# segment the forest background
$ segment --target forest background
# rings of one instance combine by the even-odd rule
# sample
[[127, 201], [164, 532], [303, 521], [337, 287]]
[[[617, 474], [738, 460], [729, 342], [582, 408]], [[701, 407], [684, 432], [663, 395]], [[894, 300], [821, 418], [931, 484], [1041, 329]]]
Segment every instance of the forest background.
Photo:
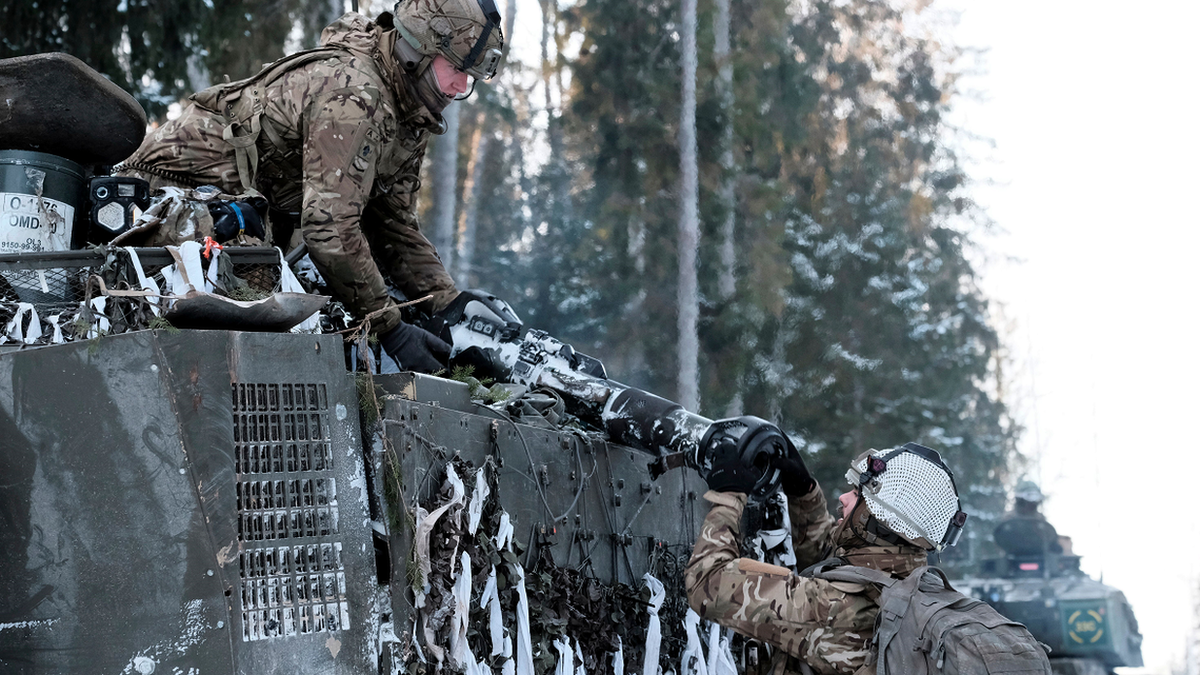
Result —
[[[924, 0], [587, 0], [574, 3], [538, 0], [541, 24], [513, 26], [521, 6], [510, 0], [502, 9], [512, 50], [498, 78], [480, 83], [471, 99], [448, 108], [448, 133], [432, 142], [420, 202], [425, 230], [461, 287], [482, 287], [510, 301], [526, 322], [602, 359], [613, 377], [682, 402], [710, 418], [752, 413], [776, 422], [802, 443], [813, 471], [832, 496], [841, 490], [847, 460], [863, 451], [916, 440], [942, 451], [954, 469], [973, 523], [957, 556], [975, 558], [1006, 504], [1005, 488], [1020, 470], [1015, 449], [1019, 431], [1005, 402], [1007, 355], [976, 277], [977, 237], [991, 225], [968, 194], [971, 181], [957, 152], [963, 132], [946, 121], [959, 93], [962, 52], [939, 37]], [[155, 121], [178, 113], [180, 99], [228, 75], [238, 80], [286, 53], [315, 45], [321, 28], [349, 8], [340, 0], [41, 0], [0, 7], [0, 58], [52, 50], [71, 52], [135, 95]], [[688, 54], [695, 57], [694, 113], [685, 86]], [[372, 17], [391, 6], [362, 0], [362, 11]], [[688, 176], [689, 147], [695, 147], [695, 175]]]

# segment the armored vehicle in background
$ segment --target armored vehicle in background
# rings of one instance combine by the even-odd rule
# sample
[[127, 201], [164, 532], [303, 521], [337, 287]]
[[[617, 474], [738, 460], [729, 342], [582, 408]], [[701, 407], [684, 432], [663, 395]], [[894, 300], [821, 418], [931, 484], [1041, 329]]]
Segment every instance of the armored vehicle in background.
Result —
[[[1005, 557], [983, 561], [978, 578], [969, 578], [954, 583], [960, 592], [986, 601], [1004, 615], [1027, 626], [1034, 636], [1051, 648], [1050, 659], [1055, 673], [1062, 675], [1104, 675], [1112, 673], [1115, 667], [1142, 667], [1141, 635], [1131, 606], [1121, 591], [1089, 577], [1080, 568], [1080, 556], [1072, 554], [1068, 538], [1059, 536], [1055, 529], [1035, 508], [1022, 510], [1021, 497], [1018, 493], [1018, 509], [1000, 522], [994, 532], [995, 543], [1005, 552]], [[1038, 492], [1036, 505], [1042, 500]]]

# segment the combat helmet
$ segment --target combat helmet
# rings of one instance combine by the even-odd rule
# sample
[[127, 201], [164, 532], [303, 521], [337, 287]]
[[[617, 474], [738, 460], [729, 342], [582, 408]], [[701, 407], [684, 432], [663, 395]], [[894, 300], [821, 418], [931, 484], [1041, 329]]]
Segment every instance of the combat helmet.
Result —
[[1044, 496], [1039, 487], [1036, 483], [1028, 479], [1024, 479], [1017, 483], [1014, 493], [1014, 498], [1020, 500], [1034, 504], [1039, 504], [1044, 501]]
[[495, 74], [501, 59], [504, 41], [500, 26], [501, 18], [494, 0], [400, 0], [394, 7], [394, 22], [401, 38], [399, 47], [410, 57], [421, 56], [409, 67], [423, 73], [434, 56], [441, 54], [456, 67], [477, 79], [491, 79]]
[[[846, 474], [846, 480], [857, 489], [870, 515], [861, 523], [852, 524], [857, 534], [869, 541], [883, 540], [894, 544], [896, 537], [926, 550], [942, 550], [957, 544], [968, 515], [963, 511], [952, 473], [935, 450], [915, 443], [907, 443], [900, 447], [883, 450], [870, 450], [853, 460]], [[847, 522], [856, 520], [847, 516]]]

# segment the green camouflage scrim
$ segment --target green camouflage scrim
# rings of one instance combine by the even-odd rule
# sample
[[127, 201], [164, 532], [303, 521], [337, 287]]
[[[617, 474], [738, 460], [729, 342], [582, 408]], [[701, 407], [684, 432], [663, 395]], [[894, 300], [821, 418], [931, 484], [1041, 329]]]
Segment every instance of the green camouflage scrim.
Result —
[[123, 173], [145, 177], [153, 186], [187, 183], [211, 184], [230, 194], [244, 193], [248, 183], [268, 198], [274, 209], [300, 212], [301, 234], [312, 259], [333, 293], [358, 318], [383, 309], [371, 323], [375, 332], [387, 331], [400, 320], [400, 312], [388, 295], [384, 274], [410, 299], [433, 293], [432, 311], [444, 307], [458, 293], [432, 245], [421, 233], [415, 211], [419, 171], [430, 133], [440, 133], [443, 123], [417, 100], [409, 80], [392, 55], [396, 32], [383, 30], [358, 14], [348, 13], [322, 33], [323, 48], [286, 57], [250, 79], [199, 92], [180, 117], [151, 133], [126, 164]]
[[[876, 615], [878, 591], [864, 585], [801, 577], [787, 569], [739, 557], [740, 528], [745, 494], [708, 492], [704, 497], [713, 504], [704, 522], [685, 574], [690, 605], [703, 617], [777, 647], [792, 658], [775, 660], [779, 672], [801, 672], [799, 660], [815, 673], [874, 675], [874, 664], [868, 663]], [[818, 485], [806, 496], [788, 501], [798, 570], [820, 561], [829, 546], [835, 523], [827, 508], [823, 492]], [[854, 564], [869, 566], [903, 576], [926, 557], [914, 548], [874, 547], [852, 550], [837, 549], [834, 553], [851, 554]]]

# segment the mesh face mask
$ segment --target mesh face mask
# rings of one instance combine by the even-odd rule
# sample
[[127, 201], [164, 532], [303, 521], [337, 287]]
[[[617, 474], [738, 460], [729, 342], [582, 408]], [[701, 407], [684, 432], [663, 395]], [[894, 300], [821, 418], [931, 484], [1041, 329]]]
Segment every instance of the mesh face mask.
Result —
[[967, 515], [962, 511], [953, 477], [936, 451], [913, 443], [898, 448], [880, 451], [872, 450], [853, 461], [846, 477], [848, 482], [858, 488], [871, 513], [883, 524], [897, 534], [927, 549], [941, 549], [956, 544]]

